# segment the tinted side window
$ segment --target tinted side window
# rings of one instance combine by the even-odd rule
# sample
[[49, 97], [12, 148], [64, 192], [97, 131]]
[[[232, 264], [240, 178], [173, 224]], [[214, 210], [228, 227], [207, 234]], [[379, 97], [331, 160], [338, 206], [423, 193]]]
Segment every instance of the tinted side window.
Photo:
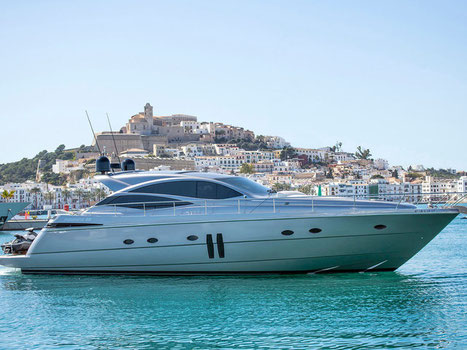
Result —
[[197, 198], [216, 199], [216, 185], [217, 184], [208, 182], [202, 181], [198, 181], [197, 184]]
[[119, 196], [114, 196], [108, 197], [95, 205], [99, 205], [111, 204], [130, 203], [136, 203], [153, 202], [172, 201], [176, 201], [173, 199], [162, 197], [151, 196], [139, 195], [121, 195]]
[[217, 184], [217, 191], [216, 198], [219, 199], [233, 198], [234, 197], [242, 196], [242, 194], [236, 191], [225, 186]]
[[175, 182], [168, 182], [150, 185], [130, 191], [130, 192], [145, 193], [152, 193], [172, 195], [192, 197], [196, 197], [196, 181], [177, 181]]
[[109, 197], [100, 202], [96, 204], [96, 206], [108, 204], [116, 204], [120, 207], [126, 207], [138, 209], [151, 209], [173, 207], [175, 201], [175, 206], [179, 206], [192, 204], [191, 202], [181, 201], [169, 198], [163, 197], [154, 196], [136, 195], [121, 195], [119, 196]]
[[162, 194], [182, 196], [197, 198], [212, 199], [223, 199], [242, 196], [242, 194], [225, 186], [205, 181], [178, 181], [174, 182], [168, 182], [155, 184], [146, 186], [130, 191], [136, 193], [147, 193]]

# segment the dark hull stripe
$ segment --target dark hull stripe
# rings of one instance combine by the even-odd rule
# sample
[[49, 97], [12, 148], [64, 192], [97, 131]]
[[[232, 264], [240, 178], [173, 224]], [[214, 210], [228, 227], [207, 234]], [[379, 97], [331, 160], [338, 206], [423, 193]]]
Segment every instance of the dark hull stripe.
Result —
[[208, 255], [209, 258], [212, 259], [214, 258], [214, 248], [212, 236], [211, 234], [207, 234], [206, 236], [206, 240]]
[[[62, 275], [129, 275], [152, 276], [212, 276], [232, 276], [238, 275], [242, 276], [255, 275], [289, 275], [298, 274], [317, 273], [321, 274], [361, 272], [365, 269], [346, 269], [344, 270], [329, 270], [325, 271], [315, 270], [293, 271], [231, 271], [227, 272], [221, 271], [212, 272], [198, 271], [152, 271], [108, 271], [104, 270], [86, 271], [81, 271], [65, 270], [61, 271], [45, 270], [22, 270], [22, 274], [39, 274]], [[371, 272], [385, 272], [394, 271], [394, 268], [379, 268], [375, 269], [372, 269]]]
[[218, 250], [219, 258], [223, 258], [225, 257], [224, 244], [223, 237], [221, 233], [218, 233], [216, 238], [217, 246]]
[[[133, 267], [144, 266], [148, 267], [153, 266], [155, 267], [160, 266], [175, 266], [198, 265], [232, 264], [237, 263], [252, 263], [278, 261], [304, 260], [326, 258], [335, 258], [353, 256], [364, 256], [364, 257], [378, 254], [378, 255], [382, 254], [386, 255], [393, 254], [398, 254], [398, 251], [386, 251], [388, 252], [368, 253], [344, 254], [337, 255], [321, 256], [300, 257], [282, 258], [260, 259], [252, 260], [222, 261], [214, 260], [216, 261], [195, 262], [175, 263], [153, 264], [135, 264], [131, 265], [127, 264], [123, 265], [97, 265], [95, 266], [91, 265], [81, 266], [78, 268], [112, 268]], [[58, 269], [77, 268], [74, 266], [56, 267], [54, 266], [41, 266], [37, 269]], [[397, 256], [402, 257], [408, 258], [416, 254], [415, 253], [408, 256]]]

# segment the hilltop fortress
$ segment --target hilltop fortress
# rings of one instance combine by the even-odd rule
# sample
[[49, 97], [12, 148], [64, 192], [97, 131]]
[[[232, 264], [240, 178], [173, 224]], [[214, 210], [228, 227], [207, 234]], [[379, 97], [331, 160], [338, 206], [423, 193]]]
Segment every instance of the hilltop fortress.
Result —
[[119, 132], [112, 132], [114, 137], [117, 149], [115, 147], [111, 132], [107, 131], [95, 134], [98, 143], [101, 148], [105, 147], [107, 153], [111, 155], [128, 151], [135, 152], [139, 151], [153, 153], [155, 146], [164, 146], [170, 145], [175, 147], [190, 143], [191, 144], [196, 143], [205, 144], [217, 141], [227, 142], [231, 140], [246, 140], [253, 141], [255, 137], [254, 133], [241, 127], [237, 127], [221, 123], [209, 122], [198, 122], [196, 116], [177, 114], [169, 116], [155, 116], [153, 112], [153, 107], [148, 102], [144, 107], [144, 111], [130, 117], [125, 126], [121, 128]]

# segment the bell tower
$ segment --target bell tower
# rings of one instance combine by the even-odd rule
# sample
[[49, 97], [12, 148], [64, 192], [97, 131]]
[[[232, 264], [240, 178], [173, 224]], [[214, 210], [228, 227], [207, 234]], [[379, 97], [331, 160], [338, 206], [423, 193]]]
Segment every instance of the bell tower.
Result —
[[149, 103], [146, 103], [145, 107], [144, 105], [144, 116], [146, 121], [147, 121], [149, 129], [149, 131], [151, 131], [153, 127], [153, 105], [152, 107]]

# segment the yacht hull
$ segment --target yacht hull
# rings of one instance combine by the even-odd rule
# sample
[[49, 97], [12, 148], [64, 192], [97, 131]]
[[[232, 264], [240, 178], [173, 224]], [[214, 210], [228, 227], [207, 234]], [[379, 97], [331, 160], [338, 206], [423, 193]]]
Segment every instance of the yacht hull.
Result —
[[9, 220], [29, 205], [31, 203], [25, 202], [7, 202], [5, 203], [0, 203], [0, 227]]
[[359, 214], [281, 217], [273, 217], [267, 214], [256, 216], [227, 215], [221, 218], [217, 216], [195, 216], [181, 223], [174, 218], [147, 218], [145, 222], [132, 226], [130, 217], [121, 222], [116, 218], [100, 226], [59, 229], [43, 229], [25, 256], [0, 256], [0, 264], [21, 269], [23, 273], [94, 274], [138, 274], [157, 275], [294, 273], [395, 270], [416, 254], [442, 230], [458, 213], [450, 211], [413, 213]]

